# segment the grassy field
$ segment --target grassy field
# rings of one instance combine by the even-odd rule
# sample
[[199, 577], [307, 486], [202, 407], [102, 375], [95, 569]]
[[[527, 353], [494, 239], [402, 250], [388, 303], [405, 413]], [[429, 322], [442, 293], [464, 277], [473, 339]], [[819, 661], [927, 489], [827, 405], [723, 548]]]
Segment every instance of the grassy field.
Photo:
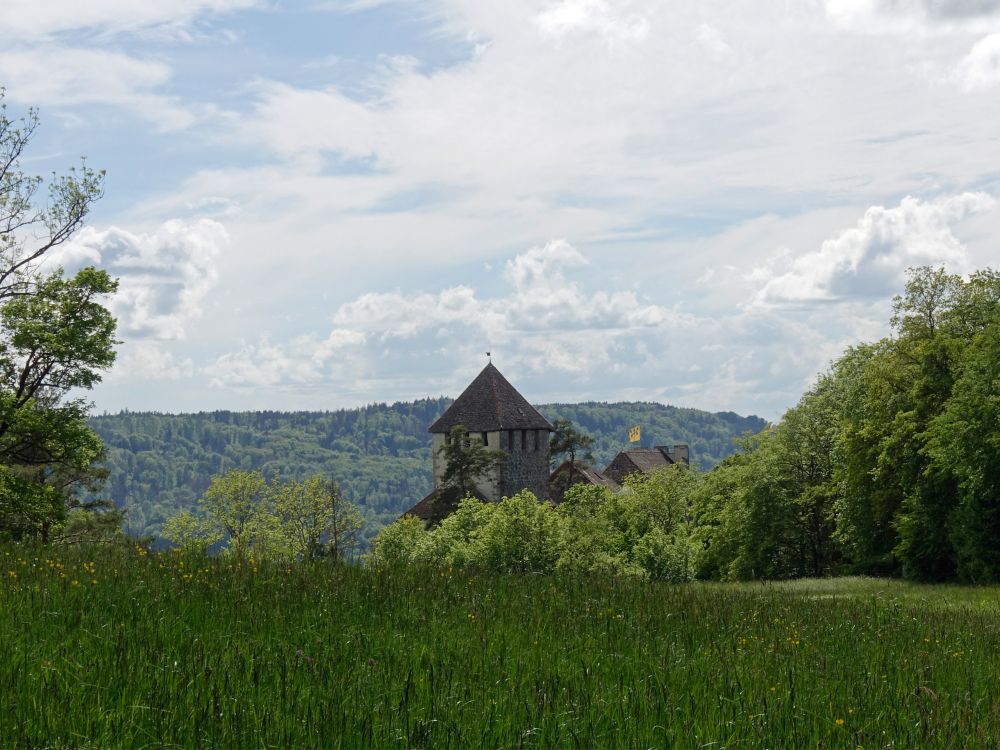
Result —
[[332, 566], [260, 567], [104, 548], [73, 551], [0, 547], [0, 748], [367, 748], [593, 748], [881, 748], [998, 747], [1000, 740], [1000, 590], [914, 586], [868, 579], [805, 581], [784, 584], [663, 586], [619, 581], [577, 581], [539, 577], [478, 577], [457, 572], [419, 571], [391, 574]]

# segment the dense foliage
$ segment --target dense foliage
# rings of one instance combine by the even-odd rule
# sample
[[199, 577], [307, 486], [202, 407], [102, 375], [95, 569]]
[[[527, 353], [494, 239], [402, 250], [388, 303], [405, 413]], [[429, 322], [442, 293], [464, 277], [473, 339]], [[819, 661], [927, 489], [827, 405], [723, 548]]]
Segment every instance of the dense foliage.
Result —
[[[37, 197], [43, 179], [24, 172], [21, 165], [39, 122], [34, 110], [18, 120], [8, 117], [0, 87], [0, 537], [49, 539], [64, 532], [71, 509], [81, 509], [75, 491], [96, 488], [102, 478], [103, 445], [86, 424], [88, 405], [77, 395], [97, 383], [115, 359], [115, 319], [102, 304], [106, 296], [114, 292], [118, 284], [103, 271], [87, 267], [70, 276], [51, 262], [52, 252], [72, 237], [82, 225], [92, 205], [103, 193], [103, 174], [83, 166], [50, 182], [47, 202]], [[72, 534], [77, 534], [88, 525], [76, 523]]]
[[559, 506], [539, 502], [528, 490], [496, 503], [485, 503], [469, 498], [460, 503], [457, 510], [427, 531], [419, 519], [404, 517], [382, 530], [374, 541], [370, 560], [376, 565], [391, 568], [419, 565], [435, 567], [465, 567], [492, 573], [559, 573], [613, 577], [629, 576], [677, 582], [694, 580], [697, 555], [692, 531], [689, 502], [699, 481], [699, 474], [677, 467], [627, 478], [626, 491], [615, 494], [603, 487], [579, 485], [570, 488]]
[[[90, 424], [107, 445], [109, 478], [105, 491], [119, 507], [128, 508], [127, 527], [133, 535], [157, 535], [164, 521], [179, 509], [190, 508], [207, 488], [212, 477], [236, 468], [261, 471], [267, 478], [302, 479], [317, 473], [336, 480], [345, 497], [359, 505], [366, 519], [365, 533], [368, 537], [428, 493], [432, 483], [429, 426], [451, 403], [451, 399], [439, 398], [329, 412], [218, 412], [178, 415], [126, 412], [92, 418]], [[595, 463], [602, 467], [627, 444], [628, 426], [642, 424], [645, 444], [690, 443], [692, 459], [707, 468], [734, 451], [734, 437], [763, 428], [762, 419], [726, 413], [717, 414], [650, 403], [544, 405], [538, 408], [550, 419], [569, 418], [595, 438]]]
[[848, 571], [903, 575], [920, 580], [1000, 581], [1000, 555], [996, 542], [1000, 535], [1000, 274], [984, 270], [965, 280], [934, 268], [911, 270], [905, 293], [895, 299], [891, 338], [849, 349], [779, 423], [744, 443], [741, 453], [727, 459], [708, 475], [696, 503], [705, 551], [701, 575], [721, 578], [790, 577]]
[[421, 569], [393, 572], [323, 563], [272, 566], [227, 558], [190, 557], [105, 546], [98, 548], [0, 546], [0, 746], [9, 749], [139, 747], [230, 748], [568, 748], [731, 747], [764, 748], [988, 748], [1000, 745], [998, 591], [853, 579], [776, 584], [670, 585], [607, 577], [499, 576]]
[[343, 498], [336, 483], [318, 474], [301, 482], [277, 480], [269, 483], [259, 471], [232, 470], [213, 478], [196, 511], [185, 510], [168, 519], [163, 528], [163, 536], [183, 551], [205, 553], [218, 544], [224, 554], [243, 560], [250, 559], [292, 562], [329, 557], [341, 561], [354, 558], [363, 522], [357, 507]]

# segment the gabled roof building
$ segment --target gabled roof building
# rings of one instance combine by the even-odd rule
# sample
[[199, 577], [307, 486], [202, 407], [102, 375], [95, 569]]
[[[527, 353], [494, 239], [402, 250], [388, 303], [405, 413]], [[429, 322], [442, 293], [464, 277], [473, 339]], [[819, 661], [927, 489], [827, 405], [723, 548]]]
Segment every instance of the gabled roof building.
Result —
[[582, 484], [605, 487], [613, 492], [618, 492], [621, 488], [620, 484], [601, 472], [580, 461], [572, 462], [568, 459], [552, 472], [549, 482], [550, 490], [550, 499], [556, 504], [562, 503], [567, 490], [574, 485]]
[[581, 462], [565, 462], [549, 476], [549, 439], [554, 427], [507, 380], [490, 362], [452, 404], [431, 426], [434, 488], [431, 493], [403, 514], [417, 517], [433, 526], [454, 510], [464, 493], [443, 483], [447, 467], [443, 449], [453, 427], [463, 424], [466, 439], [478, 441], [487, 448], [502, 450], [505, 455], [501, 468], [494, 473], [476, 478], [474, 496], [484, 502], [495, 502], [527, 489], [539, 499], [559, 503], [566, 488], [579, 483], [601, 486], [617, 492], [628, 475], [637, 472], [646, 473], [678, 463], [688, 465], [688, 445], [680, 445], [633, 449], [619, 453], [602, 473]]
[[605, 469], [603, 474], [621, 485], [628, 475], [636, 472], [647, 473], [677, 464], [688, 465], [689, 461], [689, 450], [687, 445], [679, 444], [670, 448], [666, 446], [657, 446], [653, 448], [638, 448], [620, 452]]
[[443, 414], [431, 425], [434, 491], [403, 515], [414, 515], [432, 523], [440, 519], [435, 517], [449, 504], [450, 496], [442, 482], [447, 468], [442, 450], [452, 428], [460, 424], [465, 427], [468, 438], [478, 440], [487, 448], [503, 450], [507, 456], [496, 475], [478, 477], [476, 482], [477, 496], [488, 502], [498, 502], [502, 497], [511, 496], [526, 488], [540, 499], [548, 498], [548, 459], [549, 437], [553, 427], [507, 380], [491, 362], [479, 374]]

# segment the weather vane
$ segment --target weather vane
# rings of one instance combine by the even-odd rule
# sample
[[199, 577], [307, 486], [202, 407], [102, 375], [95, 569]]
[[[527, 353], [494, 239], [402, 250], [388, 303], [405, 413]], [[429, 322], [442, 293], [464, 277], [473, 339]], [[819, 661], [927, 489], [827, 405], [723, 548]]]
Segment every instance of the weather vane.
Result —
[[486, 355], [488, 358], [488, 362], [491, 363], [491, 352], [487, 350]]

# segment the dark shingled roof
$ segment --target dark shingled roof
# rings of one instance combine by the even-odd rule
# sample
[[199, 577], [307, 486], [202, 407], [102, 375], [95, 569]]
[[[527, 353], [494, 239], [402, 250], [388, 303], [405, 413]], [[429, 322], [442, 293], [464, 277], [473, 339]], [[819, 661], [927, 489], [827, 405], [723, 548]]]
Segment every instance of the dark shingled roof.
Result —
[[471, 432], [524, 429], [538, 429], [553, 430], [553, 426], [533, 407], [517, 391], [490, 362], [456, 400], [429, 428], [430, 433], [447, 433], [455, 424], [462, 424]]
[[[622, 487], [612, 478], [584, 463], [578, 461], [574, 462], [571, 469], [570, 461], [566, 459], [550, 476], [550, 491], [553, 502], [558, 503], [562, 502], [565, 493], [563, 488], [582, 483], [597, 486], [603, 486], [614, 492], [618, 492]], [[565, 475], [571, 471], [568, 483]]]
[[[402, 514], [400, 518], [407, 516], [414, 516], [424, 521], [427, 525], [432, 526], [437, 524], [456, 509], [461, 501], [466, 497], [465, 493], [454, 487], [443, 487], [435, 489], [424, 498]], [[482, 502], [487, 502], [486, 498], [476, 490], [471, 496]]]
[[626, 451], [624, 452], [635, 466], [642, 472], [650, 472], [656, 469], [671, 466], [674, 462], [664, 451], [658, 448], [642, 448]]

